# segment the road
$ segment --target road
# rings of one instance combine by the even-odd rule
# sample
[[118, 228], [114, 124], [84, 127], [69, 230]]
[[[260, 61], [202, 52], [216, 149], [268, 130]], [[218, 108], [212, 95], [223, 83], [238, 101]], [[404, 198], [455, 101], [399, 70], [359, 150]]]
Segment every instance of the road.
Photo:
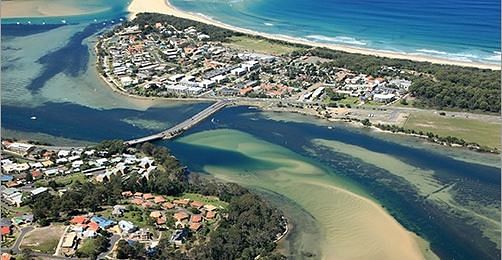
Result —
[[170, 139], [180, 134], [191, 127], [199, 123], [207, 118], [227, 105], [232, 101], [225, 99], [217, 102], [195, 115], [188, 119], [166, 130], [159, 133], [144, 137], [131, 140], [124, 142], [128, 145], [133, 145], [146, 142], [162, 139]]
[[20, 248], [19, 247], [26, 234], [34, 229], [34, 227], [30, 227], [25, 227], [20, 230], [20, 233], [14, 245], [9, 248], [2, 248], [1, 250], [5, 252], [6, 251], [12, 250], [13, 253], [17, 254], [21, 252]]
[[120, 240], [121, 236], [116, 234], [114, 234], [110, 239], [110, 245], [107, 251], [102, 253], [99, 255], [98, 255], [97, 259], [105, 259], [108, 254], [110, 254], [113, 249], [114, 246], [117, 241]]

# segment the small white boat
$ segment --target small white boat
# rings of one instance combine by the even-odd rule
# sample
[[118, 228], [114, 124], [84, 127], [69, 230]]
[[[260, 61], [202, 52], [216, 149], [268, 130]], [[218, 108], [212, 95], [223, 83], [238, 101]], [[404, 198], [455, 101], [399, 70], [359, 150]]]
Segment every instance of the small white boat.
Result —
[[21, 24], [19, 23], [21, 22], [16, 22], [17, 25]]
[[333, 129], [333, 127], [332, 126], [328, 126], [328, 129]]
[[33, 116], [29, 118], [32, 120], [36, 120], [38, 118], [34, 116]]
[[64, 19], [60, 21], [64, 24], [66, 24], [66, 20], [65, 21]]

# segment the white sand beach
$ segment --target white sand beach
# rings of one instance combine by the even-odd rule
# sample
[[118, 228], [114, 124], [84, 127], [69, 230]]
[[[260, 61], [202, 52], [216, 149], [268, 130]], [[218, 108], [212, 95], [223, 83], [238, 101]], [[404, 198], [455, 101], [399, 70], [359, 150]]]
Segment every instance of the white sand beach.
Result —
[[237, 27], [223, 23], [202, 15], [182, 11], [174, 7], [166, 0], [132, 0], [128, 8], [131, 20], [139, 13], [144, 12], [152, 12], [173, 15], [179, 17], [214, 25], [223, 28], [248, 34], [260, 36], [271, 39], [279, 40], [311, 46], [317, 47], [321, 47], [352, 53], [399, 59], [404, 59], [423, 62], [428, 62], [442, 64], [455, 65], [469, 67], [475, 67], [484, 69], [501, 70], [501, 65], [462, 61], [458, 61], [428, 56], [379, 50], [375, 50], [335, 44], [319, 43], [295, 38], [282, 35], [275, 35], [263, 33]]
[[99, 12], [107, 10], [107, 8], [100, 7], [90, 8], [84, 8], [63, 0], [9, 0], [8, 1], [2, 0], [0, 6], [1, 18], [12, 18], [35, 17], [46, 17], [69, 16]]

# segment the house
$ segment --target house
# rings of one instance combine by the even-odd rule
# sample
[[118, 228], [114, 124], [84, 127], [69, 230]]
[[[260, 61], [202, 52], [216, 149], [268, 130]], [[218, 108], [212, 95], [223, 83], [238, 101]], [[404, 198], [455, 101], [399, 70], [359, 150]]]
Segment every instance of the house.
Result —
[[168, 220], [164, 217], [159, 217], [161, 218], [157, 218], [156, 223], [158, 225], [164, 225], [167, 221]]
[[105, 229], [106, 229], [111, 226], [115, 224], [116, 223], [112, 220], [110, 220], [100, 216], [93, 216], [90, 220], [98, 224], [100, 228]]
[[152, 207], [155, 205], [153, 203], [148, 201], [144, 201], [142, 204], [143, 207], [148, 208]]
[[6, 145], [6, 148], [11, 151], [19, 154], [23, 155], [23, 156], [31, 152], [35, 147], [34, 145], [22, 143], [15, 142], [13, 143], [8, 144], [10, 145]]
[[8, 253], [2, 253], [1, 256], [1, 260], [10, 260], [12, 259], [12, 255]]
[[386, 103], [388, 103], [394, 100], [396, 95], [388, 93], [390, 94], [376, 94], [373, 96], [373, 100], [377, 102]]
[[0, 229], [2, 238], [4, 237], [2, 236], [9, 235], [12, 233], [11, 227], [6, 226], [2, 226]]
[[133, 196], [132, 192], [130, 191], [125, 191], [120, 194], [125, 197], [129, 197]]
[[42, 172], [38, 169], [34, 169], [36, 170], [33, 170], [31, 174], [34, 180], [36, 180], [42, 178], [43, 176]]
[[216, 215], [216, 212], [212, 211], [208, 211], [206, 214], [206, 219], [211, 220], [209, 219], [214, 219]]
[[189, 199], [182, 199], [180, 200], [173, 200], [173, 204], [177, 205], [178, 206], [185, 206], [189, 205], [190, 201]]
[[194, 201], [190, 204], [191, 206], [192, 207], [197, 209], [201, 209], [204, 205], [205, 204], [199, 201]]
[[169, 202], [165, 202], [167, 203], [162, 204], [162, 207], [166, 209], [172, 209], [176, 206], [175, 205]]
[[162, 213], [159, 211], [152, 211], [149, 216], [156, 219], [162, 217]]
[[204, 209], [208, 211], [213, 211], [217, 209], [218, 208], [210, 204], [206, 204], [208, 205], [204, 205]]
[[70, 223], [75, 224], [85, 224], [89, 222], [89, 219], [87, 217], [83, 216], [74, 216], [70, 221]]
[[192, 215], [191, 218], [191, 222], [194, 223], [198, 223], [202, 221], [202, 215], [198, 214], [196, 215]]
[[144, 201], [143, 200], [139, 198], [136, 198], [132, 200], [131, 203], [140, 206], [138, 205], [142, 205]]
[[139, 192], [135, 192], [137, 193], [134, 193], [134, 197], [138, 198], [142, 198], [143, 194], [144, 193]]
[[160, 204], [165, 202], [166, 200], [165, 201], [164, 197], [160, 196], [155, 196], [154, 201], [155, 203]]
[[126, 207], [122, 205], [115, 205], [113, 208], [112, 215], [117, 216], [122, 216], [125, 211], [126, 211]]
[[154, 196], [150, 193], [146, 193], [144, 194], [143, 195], [143, 199], [148, 200], [154, 198]]
[[131, 233], [135, 231], [136, 231], [137, 227], [131, 222], [130, 221], [120, 220], [118, 224], [120, 229], [124, 232]]
[[31, 191], [31, 195], [34, 196], [36, 196], [40, 194], [44, 193], [48, 191], [48, 188], [44, 187], [40, 187], [38, 188], [37, 188]]
[[186, 212], [182, 211], [180, 211], [176, 213], [172, 216], [179, 222], [180, 222], [184, 220], [186, 220], [190, 217], [189, 216]]
[[87, 224], [88, 229], [95, 231], [98, 231], [100, 228], [99, 224], [95, 222], [89, 222], [91, 223]]
[[199, 229], [203, 226], [202, 225], [201, 223], [191, 223], [189, 228], [193, 231], [195, 231], [195, 232], [199, 230], [201, 230]]

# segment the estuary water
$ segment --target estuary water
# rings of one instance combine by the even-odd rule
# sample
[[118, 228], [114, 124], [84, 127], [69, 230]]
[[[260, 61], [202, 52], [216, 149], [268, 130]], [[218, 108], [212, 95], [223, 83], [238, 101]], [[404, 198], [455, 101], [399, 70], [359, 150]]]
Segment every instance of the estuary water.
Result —
[[[191, 129], [175, 141], [157, 143], [166, 146], [192, 170], [244, 185], [262, 193], [287, 213], [295, 227], [281, 246], [285, 254], [294, 258], [309, 256], [324, 257], [397, 258], [408, 255], [393, 241], [400, 241], [402, 248], [412, 247], [413, 241], [399, 230], [401, 225], [412, 232], [423, 254], [429, 258], [437, 256], [448, 259], [500, 259], [500, 160], [495, 156], [481, 155], [466, 151], [444, 151], [439, 147], [421, 143], [417, 145], [417, 140], [393, 135], [385, 135], [351, 127], [340, 123], [335, 124], [293, 114], [264, 112], [248, 107], [225, 108], [212, 118]], [[2, 24], [2, 104], [1, 109], [3, 134], [10, 134], [27, 138], [50, 137], [53, 142], [70, 139], [95, 142], [106, 139], [130, 139], [162, 130], [196, 113], [209, 105], [205, 103], [163, 102], [126, 97], [112, 91], [104, 85], [96, 75], [92, 47], [97, 34], [124, 16], [119, 8], [107, 18], [108, 22], [94, 22], [93, 16], [80, 17], [81, 21], [64, 24], [55, 19], [56, 25]]]
[[434, 0], [415, 1], [397, 0], [370, 0], [354, 1], [330, 0], [168, 0], [176, 7], [182, 10], [200, 14], [231, 25], [266, 33], [291, 36], [317, 42], [330, 43], [380, 50], [385, 50], [443, 57], [454, 60], [500, 63], [500, 0], [482, 0], [478, 1], [462, 0], [448, 0], [444, 1]]

